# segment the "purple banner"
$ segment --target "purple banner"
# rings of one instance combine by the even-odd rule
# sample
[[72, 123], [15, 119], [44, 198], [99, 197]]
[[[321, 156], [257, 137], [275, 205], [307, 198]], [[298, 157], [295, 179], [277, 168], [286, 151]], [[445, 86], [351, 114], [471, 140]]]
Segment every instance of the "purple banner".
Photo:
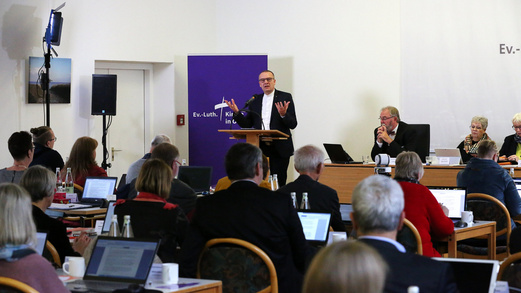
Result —
[[220, 129], [237, 129], [241, 128], [232, 120], [232, 112], [223, 101], [233, 99], [240, 108], [253, 94], [262, 92], [258, 83], [258, 76], [260, 72], [267, 69], [267, 55], [243, 55], [239, 56], [188, 56], [188, 82], [189, 162], [192, 166], [213, 166], [212, 186], [216, 184], [219, 178], [226, 176], [224, 165], [224, 158], [227, 151], [238, 140], [231, 140], [229, 134], [217, 132]]

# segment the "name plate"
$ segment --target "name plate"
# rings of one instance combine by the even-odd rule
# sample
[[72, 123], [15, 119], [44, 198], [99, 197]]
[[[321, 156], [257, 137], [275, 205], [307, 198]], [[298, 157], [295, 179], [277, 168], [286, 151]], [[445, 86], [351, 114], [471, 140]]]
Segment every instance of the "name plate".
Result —
[[438, 159], [438, 165], [450, 165], [450, 158], [452, 157], [440, 157], [436, 158]]

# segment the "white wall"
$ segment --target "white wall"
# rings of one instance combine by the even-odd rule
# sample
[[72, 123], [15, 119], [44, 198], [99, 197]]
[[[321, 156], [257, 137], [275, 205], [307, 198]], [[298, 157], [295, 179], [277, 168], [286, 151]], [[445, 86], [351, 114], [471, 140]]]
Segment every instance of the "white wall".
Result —
[[[269, 55], [269, 67], [276, 72], [277, 88], [294, 94], [299, 125], [294, 132], [295, 147], [310, 143], [320, 145], [324, 142], [342, 143], [348, 152], [356, 159], [369, 154], [372, 143], [372, 130], [378, 123], [377, 118], [381, 107], [389, 104], [398, 106], [400, 90], [400, 1], [294, 1], [268, 0], [260, 2], [229, 0], [171, 0], [141, 1], [129, 0], [68, 1], [62, 11], [64, 19], [62, 45], [56, 48], [61, 57], [72, 58], [72, 96], [70, 105], [52, 105], [51, 125], [60, 139], [55, 147], [65, 158], [76, 137], [100, 132], [94, 128], [94, 118], [90, 114], [90, 94], [91, 78], [96, 60], [145, 62], [154, 63], [154, 75], [157, 79], [153, 91], [153, 131], [165, 132], [173, 136], [182, 153], [187, 153], [188, 128], [174, 126], [175, 114], [187, 113], [187, 81], [186, 58], [187, 54], [239, 54], [264, 53]], [[4, 104], [0, 109], [3, 125], [0, 131], [0, 140], [6, 141], [12, 132], [44, 124], [42, 106], [26, 104], [26, 61], [29, 56], [42, 56], [41, 41], [50, 9], [59, 5], [62, 1], [22, 0], [3, 0], [0, 6], [2, 48], [0, 50], [0, 98]], [[11, 159], [4, 144], [5, 151], [0, 151], [0, 166], [11, 165]], [[402, 118], [407, 121], [407, 112]]]

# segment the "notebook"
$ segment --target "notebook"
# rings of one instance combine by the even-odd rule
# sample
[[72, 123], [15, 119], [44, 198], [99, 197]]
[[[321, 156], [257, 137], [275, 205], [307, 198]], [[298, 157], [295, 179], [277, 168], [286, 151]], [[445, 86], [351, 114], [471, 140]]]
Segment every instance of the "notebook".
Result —
[[115, 205], [115, 201], [109, 201], [108, 203], [107, 210], [104, 221], [102, 229], [102, 233], [107, 233], [109, 232], [111, 223], [112, 217], [114, 214]]
[[482, 260], [472, 259], [450, 258], [433, 258], [433, 259], [449, 263], [453, 269], [456, 282], [460, 293], [494, 293], [497, 275], [499, 270], [499, 262], [496, 260]]
[[445, 206], [449, 209], [449, 213], [448, 217], [452, 219], [455, 222], [461, 220], [461, 212], [466, 210], [466, 189], [462, 188], [438, 187], [429, 187], [429, 189], [439, 203], [443, 204]]
[[200, 194], [204, 192], [209, 192], [210, 188], [211, 181], [212, 175], [212, 166], [179, 166], [178, 179], [182, 181], [191, 187], [196, 193]]
[[36, 233], [36, 237], [37, 241], [35, 249], [38, 254], [42, 255], [45, 248], [46, 243], [48, 234], [47, 232], [39, 231]]
[[363, 162], [355, 162], [347, 152], [343, 149], [342, 145], [338, 144], [323, 143], [325, 149], [332, 163], [337, 164], [360, 164]]
[[302, 225], [304, 234], [306, 239], [310, 244], [318, 246], [322, 246], [327, 244], [331, 215], [330, 213], [310, 211], [311, 210], [299, 210], [298, 215]]
[[90, 204], [96, 206], [101, 206], [106, 200], [108, 195], [114, 194], [115, 187], [117, 182], [117, 177], [86, 177], [84, 188], [82, 195], [81, 203], [86, 204]]
[[342, 221], [350, 223], [351, 221], [350, 214], [353, 210], [353, 208], [351, 204], [340, 204], [340, 210]]
[[435, 153], [438, 160], [437, 166], [438, 165], [459, 165], [461, 162], [461, 155], [460, 150], [456, 148], [455, 149], [449, 148], [451, 149], [435, 149]]
[[73, 292], [81, 291], [85, 293], [85, 290], [99, 292], [111, 292], [117, 289], [126, 289], [131, 284], [136, 284], [144, 286], [147, 278], [159, 245], [158, 240], [151, 240], [135, 238], [124, 238], [118, 237], [98, 236], [97, 240], [93, 249], [91, 257], [84, 274], [83, 280], [77, 280], [66, 284], [67, 288]]

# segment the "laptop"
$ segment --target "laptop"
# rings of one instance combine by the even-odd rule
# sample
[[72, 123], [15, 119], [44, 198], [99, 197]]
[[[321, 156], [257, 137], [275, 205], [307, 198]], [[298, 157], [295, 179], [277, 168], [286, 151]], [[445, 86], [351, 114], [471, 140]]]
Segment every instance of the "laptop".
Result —
[[446, 148], [444, 149], [435, 149], [435, 153], [438, 160], [437, 166], [438, 165], [457, 165], [461, 164], [461, 154], [459, 149], [457, 148]]
[[443, 261], [449, 263], [453, 269], [456, 283], [460, 293], [494, 293], [496, 285], [496, 281], [499, 268], [499, 262], [495, 260], [461, 259], [462, 258], [440, 258], [436, 257], [432, 259], [439, 261]]
[[108, 196], [113, 194], [116, 186], [117, 181], [117, 177], [86, 177], [84, 188], [82, 195], [81, 204], [89, 204], [93, 206], [102, 206], [106, 201]]
[[449, 213], [448, 217], [451, 218], [455, 222], [461, 220], [461, 212], [466, 210], [466, 199], [467, 193], [466, 189], [462, 188], [442, 187], [428, 187], [431, 192], [439, 203], [444, 205], [449, 209]]
[[115, 201], [109, 201], [108, 203], [107, 210], [104, 221], [101, 234], [105, 234], [107, 233], [111, 230], [110, 229], [112, 218], [113, 214], [114, 216], [115, 205]]
[[152, 240], [146, 239], [98, 236], [97, 240], [93, 249], [91, 257], [82, 280], [76, 280], [66, 284], [67, 288], [73, 292], [111, 292], [118, 289], [125, 289], [132, 284], [137, 284], [144, 287], [151, 267], [159, 245], [159, 240]]
[[37, 241], [35, 249], [38, 254], [40, 255], [44, 254], [43, 253], [46, 245], [48, 233], [47, 232], [39, 231], [36, 233], [36, 237]]
[[299, 210], [298, 215], [302, 225], [304, 234], [306, 239], [311, 245], [318, 246], [323, 246], [327, 244], [328, 237], [331, 217], [330, 213], [323, 212], [319, 212], [308, 210]]
[[325, 149], [332, 163], [337, 164], [360, 164], [363, 162], [355, 162], [352, 158], [343, 148], [341, 144], [337, 144], [323, 143]]
[[351, 204], [340, 204], [340, 210], [342, 221], [345, 223], [351, 223], [350, 213], [353, 211], [353, 208]]
[[212, 176], [212, 166], [179, 166], [178, 179], [182, 181], [191, 187], [197, 194], [201, 194], [204, 192], [209, 192]]
[[515, 184], [517, 190], [521, 198], [521, 178], [513, 178], [513, 180]]

